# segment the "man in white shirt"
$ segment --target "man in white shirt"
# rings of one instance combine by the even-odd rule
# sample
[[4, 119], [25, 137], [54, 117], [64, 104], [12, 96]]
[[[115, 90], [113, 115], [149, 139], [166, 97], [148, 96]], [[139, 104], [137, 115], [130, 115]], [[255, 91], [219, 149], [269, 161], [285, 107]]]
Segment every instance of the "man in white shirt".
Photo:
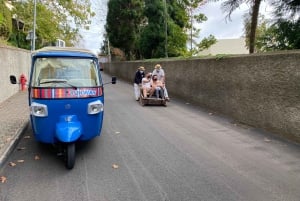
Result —
[[164, 96], [168, 102], [170, 100], [168, 96], [168, 93], [166, 88], [165, 77], [165, 73], [160, 64], [156, 64], [155, 67], [155, 69], [153, 71], [152, 76], [155, 75], [157, 75], [159, 81], [160, 80], [164, 85]]
[[144, 74], [145, 68], [142, 66], [140, 66], [137, 70], [135, 74], [134, 81], [134, 90], [135, 98], [138, 102], [140, 95], [140, 89], [142, 78], [146, 77], [145, 76], [145, 72]]

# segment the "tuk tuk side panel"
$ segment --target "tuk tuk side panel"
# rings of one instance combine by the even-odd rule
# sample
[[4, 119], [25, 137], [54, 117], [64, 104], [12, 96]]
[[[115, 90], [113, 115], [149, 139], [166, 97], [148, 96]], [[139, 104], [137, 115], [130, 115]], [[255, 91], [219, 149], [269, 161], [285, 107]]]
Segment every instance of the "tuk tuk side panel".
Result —
[[38, 117], [31, 115], [31, 121], [34, 134], [37, 140], [38, 141], [46, 143], [54, 143], [58, 141], [55, 136], [56, 128], [56, 124], [59, 123], [60, 116], [65, 115], [76, 115], [78, 120], [82, 125], [82, 134], [79, 140], [88, 140], [97, 136], [101, 134], [102, 125], [103, 121], [103, 111], [97, 114], [88, 114], [88, 104], [94, 101], [100, 100], [103, 104], [104, 99], [102, 95], [101, 97], [91, 98], [65, 99], [31, 99], [31, 101], [37, 103], [47, 105], [48, 113], [48, 117]]

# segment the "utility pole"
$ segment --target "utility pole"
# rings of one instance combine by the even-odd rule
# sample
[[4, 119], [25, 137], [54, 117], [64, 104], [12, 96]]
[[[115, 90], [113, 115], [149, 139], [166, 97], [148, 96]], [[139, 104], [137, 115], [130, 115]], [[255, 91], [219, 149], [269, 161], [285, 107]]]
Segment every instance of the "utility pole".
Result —
[[167, 24], [168, 26], [167, 21], [167, 15], [168, 15], [167, 11], [167, 7], [166, 0], [162, 0], [164, 1], [164, 14], [165, 30], [165, 57], [168, 58], [168, 49], [167, 51], [168, 43], [168, 38], [167, 40], [168, 35], [167, 33], [168, 29]]
[[107, 44], [108, 54], [108, 58], [109, 64], [111, 62], [111, 58], [110, 47], [110, 43], [108, 37], [107, 39]]
[[34, 11], [33, 26], [33, 32], [32, 41], [33, 39], [32, 44], [32, 51], [36, 50], [35, 49], [35, 45], [36, 35], [36, 0], [34, 0]]

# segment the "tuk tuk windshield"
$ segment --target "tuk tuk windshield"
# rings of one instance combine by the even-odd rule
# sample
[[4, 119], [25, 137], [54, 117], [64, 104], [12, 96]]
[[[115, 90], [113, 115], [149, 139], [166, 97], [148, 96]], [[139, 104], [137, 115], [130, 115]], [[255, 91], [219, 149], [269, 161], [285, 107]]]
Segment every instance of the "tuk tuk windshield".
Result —
[[101, 80], [99, 77], [99, 73], [96, 61], [92, 59], [88, 58], [78, 58], [50, 57], [45, 58], [38, 58], [35, 60], [32, 77], [31, 86], [34, 87], [51, 87], [55, 88], [70, 87], [93, 87], [102, 85]]

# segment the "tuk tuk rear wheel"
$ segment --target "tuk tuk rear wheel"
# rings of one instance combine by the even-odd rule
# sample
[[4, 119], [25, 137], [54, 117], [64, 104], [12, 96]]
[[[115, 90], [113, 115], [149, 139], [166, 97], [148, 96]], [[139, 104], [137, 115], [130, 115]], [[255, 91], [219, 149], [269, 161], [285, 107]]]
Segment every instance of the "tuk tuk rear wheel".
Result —
[[67, 169], [72, 169], [74, 167], [75, 163], [75, 143], [70, 143], [66, 145], [66, 164], [65, 164]]

